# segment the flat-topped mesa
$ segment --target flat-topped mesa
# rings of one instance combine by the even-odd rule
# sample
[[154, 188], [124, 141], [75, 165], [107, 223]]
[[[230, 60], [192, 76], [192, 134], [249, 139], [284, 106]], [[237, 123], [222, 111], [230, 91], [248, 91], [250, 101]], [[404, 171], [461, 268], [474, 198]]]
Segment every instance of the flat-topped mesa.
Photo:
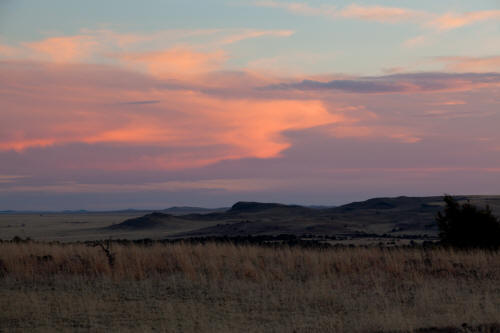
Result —
[[271, 203], [249, 202], [239, 201], [232, 206], [229, 211], [232, 212], [254, 212], [266, 210], [276, 208], [285, 207], [289, 207], [289, 206], [283, 204], [273, 203]]

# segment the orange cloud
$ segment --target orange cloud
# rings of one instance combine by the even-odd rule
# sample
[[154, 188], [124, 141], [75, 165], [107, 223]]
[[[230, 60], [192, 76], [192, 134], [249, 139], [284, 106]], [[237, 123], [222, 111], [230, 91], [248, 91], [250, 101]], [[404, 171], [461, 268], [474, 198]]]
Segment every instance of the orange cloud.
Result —
[[[118, 82], [133, 82], [120, 88], [101, 81], [99, 73], [103, 66], [73, 66], [60, 65], [44, 66], [32, 64], [29, 69], [18, 66], [7, 67], [9, 83], [1, 86], [16, 85], [18, 93], [2, 100], [0, 106], [3, 122], [0, 126], [1, 142], [0, 149], [21, 151], [33, 147], [79, 143], [158, 147], [174, 149], [175, 153], [146, 157], [132, 161], [126, 166], [111, 166], [115, 168], [180, 168], [204, 165], [225, 159], [250, 157], [269, 158], [277, 156], [291, 145], [283, 135], [284, 131], [305, 129], [345, 121], [346, 117], [329, 113], [320, 100], [266, 99], [255, 97], [219, 97], [189, 90], [168, 90], [155, 88], [155, 80], [151, 78], [151, 87], [145, 87], [143, 82], [134, 83], [135, 75], [127, 72], [107, 72]], [[45, 82], [45, 85], [37, 84], [37, 80], [44, 80], [52, 72], [53, 77], [61, 76], [56, 82]], [[158, 102], [150, 104], [120, 103], [124, 100], [129, 102], [136, 100], [142, 101], [153, 100]], [[74, 82], [73, 77], [81, 77], [84, 73], [88, 79]], [[199, 154], [199, 149], [211, 149], [209, 154]]]
[[427, 23], [428, 26], [442, 30], [449, 30], [459, 28], [468, 25], [483, 21], [500, 19], [500, 10], [486, 10], [482, 11], [478, 11], [465, 13], [447, 13], [439, 16]]
[[23, 45], [45, 56], [50, 60], [54, 62], [60, 63], [79, 62], [83, 60], [87, 60], [95, 49], [99, 46], [97, 42], [92, 36], [81, 35], [83, 36], [57, 37], [49, 38], [38, 42], [24, 43]]
[[56, 143], [55, 139], [48, 138], [46, 139], [14, 139], [10, 141], [0, 142], [0, 150], [9, 150], [22, 151], [28, 148], [35, 147], [44, 147], [52, 145]]
[[333, 16], [337, 7], [329, 5], [324, 5], [320, 7], [313, 7], [305, 3], [289, 3], [274, 1], [256, 1], [253, 3], [257, 6], [284, 9], [291, 12], [300, 14], [304, 15], [321, 16]]
[[293, 35], [295, 31], [289, 30], [248, 30], [240, 33], [234, 34], [227, 37], [221, 40], [220, 44], [230, 44], [244, 40], [248, 39], [261, 37], [265, 36], [282, 37], [288, 37]]
[[357, 19], [385, 23], [395, 23], [419, 20], [426, 18], [430, 15], [423, 11], [395, 7], [375, 6], [365, 6], [354, 4], [349, 5], [343, 8], [339, 8], [332, 5], [324, 5], [317, 7], [313, 7], [306, 3], [289, 3], [273, 1], [258, 1], [253, 3], [258, 6], [276, 8], [280, 8], [298, 14], [314, 16], [320, 16], [332, 18], [340, 18]]
[[500, 56], [492, 56], [490, 57], [442, 57], [436, 58], [437, 61], [445, 63], [445, 68], [450, 71], [457, 72], [500, 72]]
[[206, 53], [198, 52], [185, 47], [178, 47], [162, 51], [131, 54], [126, 54], [120, 57], [125, 63], [137, 67], [144, 68], [152, 75], [163, 77], [167, 76], [172, 77], [204, 73], [220, 69], [222, 65], [228, 58], [224, 51], [218, 51]]
[[20, 50], [18, 48], [8, 45], [0, 44], [0, 56], [8, 58], [12, 58], [17, 56], [20, 54]]
[[[14, 45], [0, 44], [0, 57], [6, 59], [28, 59], [36, 61], [49, 61], [59, 63], [75, 63], [84, 62], [113, 63], [118, 64], [119, 57], [115, 55], [125, 53], [120, 59], [136, 63], [147, 63], [152, 62], [165, 71], [164, 57], [174, 67], [178, 65], [185, 70], [193, 65], [197, 66], [218, 64], [227, 58], [222, 48], [230, 44], [249, 39], [264, 37], [290, 37], [295, 31], [287, 30], [231, 29], [170, 29], [147, 34], [129, 33], [121, 33], [105, 29], [96, 30], [88, 29], [81, 29], [78, 35], [52, 37], [33, 42], [25, 42]], [[186, 61], [180, 61], [183, 56]], [[203, 41], [198, 40], [202, 37]], [[204, 50], [203, 52], [195, 50]]]
[[385, 23], [393, 23], [406, 22], [425, 18], [428, 14], [424, 12], [410, 9], [393, 7], [375, 6], [362, 6], [353, 4], [346, 7], [339, 12], [338, 15], [345, 18], [353, 18], [370, 21]]
[[[488, 10], [463, 13], [452, 13], [438, 14], [425, 11], [406, 8], [379, 6], [362, 5], [352, 4], [342, 8], [331, 5], [324, 5], [316, 7], [312, 6], [305, 2], [297, 2], [293, 3], [272, 1], [257, 1], [253, 3], [258, 6], [283, 9], [293, 13], [311, 16], [320, 16], [337, 19], [338, 18], [356, 19], [384, 23], [405, 23], [410, 22], [418, 24], [424, 27], [440, 30], [450, 30], [477, 23], [490, 20], [496, 20], [500, 18], [500, 10]], [[423, 42], [422, 37], [407, 41], [408, 46], [416, 45]]]
[[419, 35], [419, 36], [414, 37], [407, 40], [403, 43], [403, 46], [410, 48], [417, 47], [424, 45], [428, 42], [429, 38], [427, 36], [423, 35]]
[[448, 101], [444, 101], [431, 103], [431, 105], [449, 106], [463, 105], [467, 104], [467, 102], [459, 100], [446, 100]]

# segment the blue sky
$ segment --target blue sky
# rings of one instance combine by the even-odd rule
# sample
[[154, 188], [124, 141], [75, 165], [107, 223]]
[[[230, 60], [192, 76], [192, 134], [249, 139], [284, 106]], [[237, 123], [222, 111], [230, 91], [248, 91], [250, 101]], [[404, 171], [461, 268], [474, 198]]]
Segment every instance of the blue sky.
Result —
[[[251, 29], [290, 30], [295, 32], [290, 38], [249, 40], [228, 47], [228, 52], [235, 55], [227, 65], [233, 67], [244, 66], [253, 60], [296, 55], [296, 60], [289, 60], [290, 64], [308, 73], [340, 72], [358, 74], [374, 74], [388, 68], [409, 66], [417, 69], [436, 69], [432, 64], [425, 64], [428, 57], [461, 55], [474, 57], [497, 55], [500, 51], [498, 18], [484, 21], [446, 31], [437, 31], [410, 20], [396, 23], [383, 23], [357, 19], [333, 18], [311, 15], [304, 15], [279, 8], [260, 6], [251, 1], [150, 1], [140, 5], [135, 1], [89, 1], [82, 3], [63, 1], [4, 1], [0, 6], [3, 18], [0, 27], [1, 37], [4, 43], [12, 44], [36, 41], [53, 35], [68, 36], [80, 34], [83, 29], [107, 29], [122, 33], [139, 33], [144, 34], [173, 29]], [[354, 3], [360, 6], [374, 6], [395, 7], [423, 11], [439, 15], [447, 13], [460, 13], [499, 10], [499, 2], [490, 0], [481, 2], [461, 1], [367, 1]], [[341, 9], [354, 4], [349, 1], [326, 2], [322, 1], [311, 1], [306, 4], [311, 8], [334, 7]], [[420, 37], [428, 40], [412, 47], [404, 46], [408, 41]], [[295, 4], [283, 0], [282, 4]], [[307, 61], [308, 55], [315, 59]]]

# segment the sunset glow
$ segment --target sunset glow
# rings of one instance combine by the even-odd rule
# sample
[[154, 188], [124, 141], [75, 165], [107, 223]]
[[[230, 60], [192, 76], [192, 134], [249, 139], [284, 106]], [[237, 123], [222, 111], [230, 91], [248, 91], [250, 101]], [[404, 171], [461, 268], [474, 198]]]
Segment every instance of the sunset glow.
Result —
[[337, 204], [384, 195], [440, 195], [445, 192], [468, 194], [498, 194], [500, 183], [500, 13], [499, 2], [443, 1], [399, 2], [383, 0], [371, 5], [341, 1], [334, 6], [327, 2], [245, 1], [215, 1], [211, 4], [160, 2], [148, 9], [137, 2], [126, 3], [130, 8], [114, 13], [119, 1], [81, 3], [86, 8], [72, 20], [63, 18], [72, 10], [65, 1], [48, 8], [41, 2], [0, 2], [0, 205], [0, 209], [76, 209], [161, 208], [175, 205], [226, 206], [238, 200], [273, 201], [309, 204]]

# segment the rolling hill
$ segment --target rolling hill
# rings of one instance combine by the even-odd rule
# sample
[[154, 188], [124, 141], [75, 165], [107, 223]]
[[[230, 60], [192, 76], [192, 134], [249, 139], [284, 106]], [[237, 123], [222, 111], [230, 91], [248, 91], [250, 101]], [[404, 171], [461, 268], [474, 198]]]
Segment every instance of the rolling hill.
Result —
[[[158, 212], [127, 220], [106, 228], [109, 231], [118, 231], [151, 230], [157, 234], [172, 238], [220, 236], [248, 236], [289, 234], [298, 235], [363, 237], [367, 235], [387, 235], [395, 237], [408, 236], [432, 237], [437, 235], [437, 229], [434, 219], [438, 211], [442, 209], [442, 197], [407, 197], [403, 196], [394, 198], [376, 198], [335, 207], [315, 208], [296, 205], [288, 205], [276, 203], [238, 202], [227, 210], [179, 215], [166, 214]], [[489, 204], [496, 215], [500, 215], [500, 196], [459, 196], [460, 201], [469, 200], [472, 204], [482, 205]]]

